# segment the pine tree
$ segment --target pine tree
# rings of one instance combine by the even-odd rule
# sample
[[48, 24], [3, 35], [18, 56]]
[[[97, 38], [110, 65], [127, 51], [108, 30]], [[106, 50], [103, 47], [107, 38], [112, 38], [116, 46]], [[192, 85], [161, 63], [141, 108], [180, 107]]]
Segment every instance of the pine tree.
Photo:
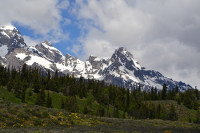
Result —
[[49, 81], [51, 77], [50, 72], [50, 70], [48, 70], [47, 77], [48, 82]]
[[50, 90], [53, 91], [58, 92], [58, 90], [55, 79], [51, 79], [49, 83]]
[[22, 86], [20, 79], [19, 80], [18, 75], [15, 79], [14, 84], [14, 88], [13, 86], [15, 96], [19, 98], [21, 98], [22, 89], [21, 85]]
[[150, 103], [149, 108], [149, 117], [150, 119], [154, 119], [155, 117], [155, 105], [152, 103]]
[[46, 103], [46, 107], [48, 108], [52, 108], [53, 107], [52, 104], [52, 100], [49, 94], [49, 91], [48, 93]]
[[200, 93], [198, 89], [195, 89], [194, 92], [196, 96], [197, 100], [199, 100], [200, 98]]
[[152, 86], [151, 91], [151, 100], [155, 100], [154, 97], [154, 88]]
[[98, 114], [97, 115], [101, 117], [105, 115], [105, 109], [100, 105], [98, 108], [97, 112]]
[[63, 98], [61, 100], [61, 109], [65, 109], [65, 102]]
[[87, 98], [86, 103], [88, 107], [92, 109], [93, 104], [94, 100], [94, 96], [93, 95], [89, 95]]
[[87, 103], [84, 107], [83, 112], [84, 114], [88, 114], [88, 108]]
[[35, 105], [39, 105], [42, 106], [41, 101], [42, 103], [41, 99], [40, 94], [37, 94], [37, 96], [35, 100]]
[[113, 108], [113, 117], [118, 118], [119, 118], [119, 111], [117, 107], [115, 108]]
[[43, 86], [40, 91], [41, 103], [43, 105], [44, 105], [46, 101], [45, 88], [44, 86]]
[[125, 110], [126, 112], [129, 107], [130, 105], [130, 92], [128, 88], [126, 91], [126, 108]]
[[178, 118], [176, 111], [175, 106], [172, 104], [170, 108], [169, 116], [169, 120], [175, 121], [179, 119]]
[[24, 79], [22, 82], [22, 87], [21, 100], [24, 104], [25, 102], [26, 91], [28, 87], [28, 82]]
[[35, 93], [39, 93], [40, 91], [40, 80], [38, 79], [40, 79], [38, 70], [36, 69], [34, 70], [33, 81], [33, 85], [34, 91]]
[[164, 82], [163, 87], [161, 94], [161, 98], [162, 100], [166, 100], [167, 92], [167, 86]]
[[78, 111], [78, 107], [77, 103], [76, 98], [75, 96], [68, 96], [67, 98], [66, 96], [65, 109], [71, 112], [73, 112], [77, 113]]
[[44, 105], [46, 101], [46, 99], [44, 87], [43, 86], [40, 90], [40, 92], [37, 96], [35, 102], [36, 105], [44, 106]]
[[161, 111], [161, 105], [159, 103], [156, 108], [155, 114], [155, 118], [158, 119], [160, 119]]
[[177, 94], [179, 91], [179, 90], [178, 86], [176, 86], [175, 91]]
[[192, 109], [192, 98], [191, 97], [192, 95], [188, 89], [185, 93], [184, 91], [183, 98], [182, 102], [183, 100], [183, 105], [190, 109]]
[[13, 85], [12, 80], [9, 80], [7, 84], [7, 90], [11, 92], [11, 91], [13, 87]]
[[21, 80], [27, 80], [28, 78], [27, 65], [25, 63], [22, 67], [21, 74]]
[[200, 107], [198, 107], [196, 114], [196, 123], [199, 124], [200, 124]]
[[7, 68], [5, 67], [3, 71], [2, 76], [3, 77], [1, 82], [2, 86], [6, 86], [6, 84], [8, 81], [9, 77], [7, 72]]
[[51, 90], [57, 92], [59, 92], [59, 81], [58, 70], [56, 70], [54, 76], [52, 80], [51, 78], [51, 83], [55, 86], [51, 86]]

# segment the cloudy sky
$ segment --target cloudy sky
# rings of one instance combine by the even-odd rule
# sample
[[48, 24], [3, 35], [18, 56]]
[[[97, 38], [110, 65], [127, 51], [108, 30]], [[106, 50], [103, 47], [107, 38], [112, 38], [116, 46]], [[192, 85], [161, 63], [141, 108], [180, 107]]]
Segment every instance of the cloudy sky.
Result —
[[95, 55], [99, 57], [110, 57], [116, 48], [120, 47], [124, 47], [134, 55], [135, 59], [139, 61], [141, 65], [149, 69], [157, 70], [167, 77], [180, 81], [186, 82], [194, 87], [196, 86], [200, 89], [200, 7], [199, 9], [200, 0], [0, 0], [0, 26], [11, 24], [18, 28], [25, 39], [26, 43], [29, 45], [34, 45], [43, 41], [48, 40], [64, 54], [68, 53], [79, 58], [84, 61], [88, 58], [89, 55]]

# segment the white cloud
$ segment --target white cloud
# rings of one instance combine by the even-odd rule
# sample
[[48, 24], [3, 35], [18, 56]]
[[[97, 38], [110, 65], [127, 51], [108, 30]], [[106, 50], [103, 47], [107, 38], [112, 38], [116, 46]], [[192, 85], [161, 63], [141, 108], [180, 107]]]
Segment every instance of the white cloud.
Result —
[[[17, 25], [24, 26], [27, 28], [31, 29], [36, 35], [40, 35], [44, 38], [56, 42], [62, 39], [66, 39], [67, 34], [65, 35], [60, 26], [60, 22], [62, 19], [60, 9], [67, 8], [68, 6], [68, 1], [62, 1], [59, 5], [59, 0], [52, 0], [54, 1], [46, 0], [5, 0], [0, 0], [0, 10], [1, 8], [0, 17], [0, 25], [3, 25], [9, 23], [17, 23]], [[54, 36], [54, 38], [51, 37]]]
[[[82, 51], [82, 46], [78, 44], [75, 44], [71, 46], [68, 46], [67, 45], [66, 50], [71, 51], [77, 58], [79, 56]], [[79, 59], [81, 59], [80, 57]]]
[[141, 62], [140, 63], [149, 69], [154, 69], [160, 71], [164, 75], [179, 81], [183, 81], [187, 83], [189, 83], [194, 86], [193, 87], [199, 84], [200, 75], [198, 75], [200, 66], [199, 62], [197, 61], [200, 56], [200, 54], [197, 50], [190, 46], [181, 44], [181, 43], [176, 40], [169, 40], [166, 42], [156, 41], [152, 43], [151, 43], [143, 49], [139, 51], [135, 51], [135, 52], [138, 57], [137, 59]]
[[68, 0], [64, 0], [60, 2], [58, 6], [57, 4], [57, 8], [61, 9], [66, 10], [70, 4]]
[[200, 1], [198, 0], [167, 0], [163, 1], [155, 0], [151, 1], [147, 0], [133, 0], [135, 1], [127, 0], [84, 0], [86, 1], [77, 0], [73, 11], [79, 20], [79, 27], [82, 28], [84, 33], [80, 40], [85, 55], [79, 55], [85, 58], [91, 54], [99, 56], [108, 56], [112, 54], [115, 48], [122, 46], [127, 48], [141, 64], [150, 69], [158, 70], [166, 76], [189, 83], [193, 86], [200, 86], [199, 82], [200, 77], [194, 73], [200, 73], [200, 63], [198, 58], [200, 57], [199, 50], [200, 52], [200, 38], [198, 37], [200, 33], [200, 7], [199, 9]]
[[64, 25], [68, 25], [71, 24], [71, 20], [67, 18], [64, 18]]
[[24, 40], [28, 46], [34, 46], [42, 42], [43, 41], [45, 40], [36, 39], [32, 39], [31, 37], [25, 35], [23, 36]]

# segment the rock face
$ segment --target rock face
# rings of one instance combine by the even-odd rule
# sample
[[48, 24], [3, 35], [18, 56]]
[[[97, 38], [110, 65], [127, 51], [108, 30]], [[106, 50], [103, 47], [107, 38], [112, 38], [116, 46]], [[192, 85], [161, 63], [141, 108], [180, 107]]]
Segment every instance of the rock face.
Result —
[[49, 42], [45, 41], [35, 46], [27, 46], [23, 38], [20, 33], [15, 27], [9, 26], [5, 26], [0, 29], [0, 60], [1, 64], [7, 67], [11, 66], [17, 68], [21, 67], [25, 63], [31, 67], [36, 67], [41, 68], [45, 72], [47, 69], [54, 73], [57, 69], [61, 74], [66, 74], [73, 75], [76, 77], [92, 78], [100, 80], [103, 80], [107, 83], [113, 84], [126, 87], [126, 88], [133, 89], [140, 84], [142, 88], [147, 90], [153, 86], [161, 89], [163, 84], [166, 83], [170, 89], [175, 88], [177, 85], [181, 91], [192, 88], [191, 86], [186, 84], [182, 82], [178, 82], [163, 76], [162, 74], [156, 71], [152, 70], [148, 70], [139, 64], [139, 62], [134, 58], [132, 54], [122, 47], [115, 50], [112, 56], [108, 59], [104, 59], [93, 56], [91, 56], [84, 62], [75, 57], [68, 54], [64, 55]]
[[25, 43], [23, 38], [20, 33], [15, 27], [11, 26], [2, 26], [4, 27], [0, 28], [0, 44], [1, 48], [4, 47], [4, 49], [3, 49], [5, 53], [4, 52], [5, 56], [7, 54], [9, 54], [15, 50], [15, 48], [22, 48], [26, 47], [26, 43]]
[[49, 59], [56, 63], [64, 63], [64, 58], [61, 52], [53, 47], [51, 43], [47, 41], [44, 42], [35, 46], [36, 49]]

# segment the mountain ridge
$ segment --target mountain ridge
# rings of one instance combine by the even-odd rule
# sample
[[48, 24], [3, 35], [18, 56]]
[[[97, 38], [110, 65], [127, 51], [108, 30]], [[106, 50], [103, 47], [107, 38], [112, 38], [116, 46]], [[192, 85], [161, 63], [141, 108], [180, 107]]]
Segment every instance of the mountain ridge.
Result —
[[84, 62], [77, 58], [67, 54], [65, 56], [48, 41], [47, 40], [34, 46], [29, 46], [25, 43], [23, 38], [17, 28], [9, 27], [0, 28], [0, 51], [5, 51], [0, 56], [0, 60], [5, 67], [13, 66], [17, 68], [21, 67], [25, 62], [28, 66], [42, 68], [43, 72], [49, 70], [54, 73], [57, 69], [60, 73], [72, 75], [76, 77], [93, 78], [99, 80], [103, 80], [107, 83], [116, 85], [123, 86], [132, 90], [139, 85], [146, 90], [150, 89], [152, 86], [161, 89], [163, 84], [166, 83], [169, 89], [176, 88], [174, 87], [178, 86], [181, 92], [192, 88], [191, 86], [186, 84], [182, 82], [175, 81], [163, 76], [160, 72], [153, 70], [148, 70], [144, 67], [139, 64], [139, 63], [129, 51], [125, 48], [121, 47], [115, 50], [112, 56], [107, 59], [99, 58], [95, 56], [91, 56]]

